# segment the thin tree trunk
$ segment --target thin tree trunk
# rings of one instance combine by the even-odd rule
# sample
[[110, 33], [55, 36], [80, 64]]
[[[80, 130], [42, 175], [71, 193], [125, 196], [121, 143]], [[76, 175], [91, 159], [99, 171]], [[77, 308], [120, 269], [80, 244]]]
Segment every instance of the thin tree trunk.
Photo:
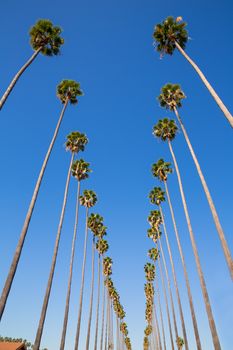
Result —
[[95, 264], [95, 239], [93, 236], [92, 251], [92, 274], [91, 287], [90, 304], [89, 317], [88, 324], [88, 328], [86, 340], [86, 350], [89, 350], [90, 339], [91, 329], [92, 314], [93, 306], [94, 287], [94, 270]]
[[30, 65], [35, 59], [38, 55], [42, 49], [42, 47], [40, 47], [34, 52], [30, 58], [22, 67], [14, 77], [3, 95], [0, 101], [0, 110], [1, 110], [6, 101], [14, 87], [20, 77], [24, 72]]
[[224, 104], [218, 95], [208, 81], [205, 76], [194, 61], [190, 58], [177, 42], [175, 40], [175, 44], [177, 48], [180, 52], [187, 60], [191, 65], [197, 73], [208, 90], [214, 99], [217, 104], [224, 114], [231, 126], [232, 128], [233, 126], [233, 117], [230, 112]]
[[160, 205], [159, 207], [163, 223], [164, 230], [169, 256], [172, 269], [173, 278], [175, 286], [176, 293], [179, 309], [180, 316], [181, 320], [183, 334], [185, 346], [185, 349], [187, 350], [189, 349], [186, 331], [184, 319], [183, 311], [181, 303], [180, 295], [177, 280], [176, 275], [173, 258], [169, 241], [167, 231], [163, 213], [162, 208]]
[[70, 164], [67, 177], [64, 195], [63, 203], [57, 233], [52, 261], [51, 267], [46, 289], [45, 295], [41, 312], [40, 319], [34, 344], [33, 349], [34, 350], [39, 350], [42, 335], [43, 331], [46, 314], [52, 285], [53, 279], [56, 263], [59, 246], [60, 239], [62, 227], [64, 219], [65, 212], [67, 200], [69, 185], [70, 181], [71, 169], [74, 157], [74, 153], [72, 153]]
[[74, 350], [78, 350], [80, 333], [81, 323], [82, 312], [83, 298], [84, 287], [85, 277], [86, 258], [87, 249], [88, 231], [88, 206], [86, 209], [86, 220], [85, 231], [84, 248], [83, 263], [82, 268], [82, 272], [81, 285], [80, 292], [79, 307], [78, 318], [76, 334], [75, 341], [75, 345]]
[[111, 349], [114, 349], [114, 329], [113, 316], [113, 312], [112, 301], [110, 298], [110, 306], [111, 322]]
[[64, 350], [67, 327], [69, 310], [70, 301], [71, 287], [72, 283], [73, 267], [75, 251], [75, 247], [77, 232], [78, 221], [79, 207], [80, 186], [80, 181], [78, 181], [77, 191], [76, 206], [75, 220], [73, 236], [71, 252], [70, 265], [69, 276], [67, 292], [66, 301], [65, 312], [64, 317], [62, 334], [60, 346], [60, 350]]
[[189, 149], [197, 170], [199, 176], [205, 193], [207, 198], [207, 199], [214, 221], [218, 234], [222, 247], [225, 257], [229, 270], [232, 280], [233, 278], [233, 260], [232, 260], [230, 251], [222, 228], [220, 222], [215, 206], [210, 193], [206, 182], [199, 163], [196, 156], [192, 146], [185, 128], [181, 118], [176, 108], [174, 108], [174, 111], [179, 122], [182, 130]]
[[156, 350], [160, 350], [159, 345], [159, 341], [158, 330], [156, 326], [155, 314], [154, 313], [155, 308], [154, 307], [153, 314], [153, 319], [152, 317], [153, 321], [154, 327], [152, 328], [153, 330], [151, 334], [151, 338], [153, 339], [154, 346], [153, 344], [152, 349], [156, 348]]
[[164, 350], [166, 350], [166, 339], [165, 335], [164, 324], [162, 310], [160, 298], [160, 293], [159, 289], [158, 278], [155, 278], [156, 282], [156, 286], [158, 298], [159, 307], [160, 315], [161, 326], [162, 328], [163, 342]]
[[98, 284], [97, 301], [96, 318], [96, 326], [95, 335], [94, 350], [97, 350], [98, 338], [99, 321], [99, 312], [100, 296], [100, 253], [98, 256]]
[[182, 200], [185, 214], [188, 227], [192, 246], [195, 258], [198, 273], [200, 281], [203, 297], [205, 305], [212, 337], [213, 342], [215, 350], [220, 350], [221, 348], [214, 319], [213, 317], [212, 310], [204, 277], [196, 244], [193, 232], [189, 215], [185, 197], [182, 183], [178, 166], [175, 155], [174, 154], [172, 146], [170, 141], [168, 141], [170, 151], [172, 156], [176, 171]]
[[0, 322], [2, 317], [7, 301], [8, 296], [10, 292], [11, 286], [13, 282], [16, 271], [21, 254], [28, 229], [33, 212], [34, 207], [36, 202], [40, 187], [46, 167], [53, 147], [59, 130], [60, 125], [62, 121], [69, 99], [67, 99], [65, 103], [60, 116], [51, 142], [44, 160], [42, 167], [40, 171], [31, 201], [28, 209], [23, 227], [21, 233], [16, 249], [10, 268], [2, 293], [0, 300]]
[[104, 276], [103, 279], [103, 289], [102, 293], [103, 297], [102, 304], [102, 322], [101, 331], [100, 346], [100, 350], [103, 350], [104, 334], [104, 327], [105, 306], [106, 295], [106, 291], [104, 283]]
[[195, 312], [194, 308], [192, 295], [189, 281], [188, 276], [185, 260], [182, 248], [178, 231], [175, 219], [173, 208], [171, 202], [167, 184], [168, 183], [164, 182], [167, 196], [172, 219], [175, 233], [179, 251], [181, 258], [184, 273], [189, 302], [191, 313], [193, 325], [195, 336], [197, 348], [198, 350], [202, 350], [200, 338], [198, 328]]
[[166, 279], [167, 279], [168, 289], [170, 297], [170, 299], [172, 310], [172, 314], [174, 326], [176, 339], [178, 338], [178, 332], [176, 318], [174, 303], [171, 288], [171, 284], [170, 279], [168, 274], [167, 265], [164, 254], [163, 249], [163, 247], [161, 241], [159, 241], [160, 245], [160, 249], [162, 254], [162, 258], [165, 271]]
[[171, 345], [172, 350], [174, 350], [174, 343], [173, 339], [171, 323], [169, 310], [168, 303], [167, 295], [165, 287], [165, 283], [162, 269], [160, 261], [160, 258], [158, 258], [158, 261], [159, 267], [162, 283], [163, 291], [165, 300], [167, 316], [168, 320], [169, 330]]
[[156, 307], [154, 303], [154, 311], [155, 325], [157, 329], [158, 337], [159, 346], [159, 350], [162, 350], [162, 345], [160, 332], [158, 319], [157, 316]]
[[108, 349], [109, 337], [109, 303], [108, 294], [108, 290], [106, 290], [106, 318], [105, 335], [105, 345], [104, 349], [106, 350], [110, 350]]

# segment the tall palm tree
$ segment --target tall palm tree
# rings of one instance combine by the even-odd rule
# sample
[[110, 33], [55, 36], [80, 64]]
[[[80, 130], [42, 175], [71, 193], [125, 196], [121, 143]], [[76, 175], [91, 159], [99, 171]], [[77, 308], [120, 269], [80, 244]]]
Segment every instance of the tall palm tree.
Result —
[[64, 105], [53, 136], [39, 174], [34, 190], [24, 223], [20, 236], [13, 259], [10, 268], [2, 293], [0, 300], [0, 322], [6, 305], [7, 300], [11, 287], [17, 268], [23, 247], [32, 215], [39, 191], [46, 167], [54, 145], [60, 126], [62, 120], [68, 103], [74, 104], [78, 102], [77, 97], [83, 94], [80, 88], [80, 84], [72, 80], [64, 80], [57, 86], [57, 95], [58, 97]]
[[181, 16], [176, 19], [170, 16], [164, 20], [161, 24], [156, 24], [153, 35], [155, 42], [157, 45], [157, 49], [162, 55], [167, 54], [172, 55], [175, 49], [177, 48], [181, 54], [185, 57], [197, 73], [217, 104], [224, 114], [231, 126], [233, 127], [233, 117], [211, 85], [208, 81], [205, 76], [197, 65], [187, 54], [184, 50], [188, 39], [188, 34], [185, 28], [187, 24], [183, 22]]
[[80, 197], [80, 204], [86, 208], [86, 216], [85, 233], [84, 244], [83, 255], [82, 274], [81, 281], [80, 294], [79, 305], [78, 318], [76, 334], [75, 341], [75, 345], [74, 349], [77, 350], [79, 345], [80, 330], [81, 324], [82, 313], [83, 297], [84, 287], [85, 277], [86, 257], [87, 250], [88, 230], [88, 217], [89, 209], [95, 205], [97, 201], [97, 197], [94, 191], [90, 190], [84, 190], [82, 195]]
[[[60, 350], [63, 350], [65, 346], [66, 333], [67, 329], [68, 317], [69, 312], [70, 298], [72, 281], [73, 271], [73, 267], [75, 252], [75, 248], [77, 232], [78, 223], [79, 209], [80, 185], [82, 180], [84, 180], [88, 178], [91, 171], [89, 167], [90, 164], [86, 162], [82, 159], [73, 162], [71, 172], [72, 172], [72, 176], [77, 180], [77, 189], [76, 204], [75, 219], [73, 236], [72, 243], [70, 261], [69, 276], [67, 289], [66, 302], [63, 324], [63, 326], [61, 339], [60, 346]], [[70, 139], [69, 142], [71, 142]]]
[[57, 232], [52, 261], [48, 280], [41, 312], [35, 340], [33, 350], [39, 350], [42, 334], [43, 332], [45, 319], [47, 311], [50, 294], [52, 286], [54, 273], [56, 264], [62, 227], [64, 219], [66, 206], [69, 187], [71, 171], [72, 166], [74, 158], [74, 155], [78, 153], [79, 151], [83, 151], [85, 146], [88, 141], [86, 136], [78, 132], [73, 132], [67, 136], [66, 146], [66, 150], [71, 152], [71, 157], [70, 164], [67, 176], [62, 208], [59, 222]]
[[178, 129], [176, 125], [174, 120], [170, 120], [167, 118], [159, 121], [154, 127], [154, 135], [164, 141], [168, 142], [169, 147], [173, 160], [175, 167], [179, 185], [181, 196], [185, 214], [191, 242], [196, 264], [202, 292], [207, 314], [213, 342], [215, 350], [220, 350], [221, 348], [213, 315], [209, 297], [204, 276], [201, 265], [197, 247], [192, 227], [185, 196], [182, 183], [178, 165], [173, 149], [171, 142], [175, 137], [176, 133]]
[[167, 232], [163, 213], [161, 205], [161, 203], [165, 201], [165, 192], [159, 187], [154, 187], [149, 194], [149, 197], [152, 204], [158, 205], [164, 229], [165, 236], [171, 265], [172, 269], [173, 278], [175, 287], [179, 310], [182, 325], [183, 337], [184, 335], [185, 346], [186, 350], [188, 350], [189, 349], [184, 318], [182, 306], [180, 296], [177, 280], [174, 263], [169, 240]]
[[25, 63], [14, 77], [3, 95], [0, 101], [0, 111], [8, 98], [19, 78], [35, 59], [38, 55], [40, 53], [46, 56], [51, 56], [60, 54], [60, 48], [64, 43], [64, 39], [60, 36], [62, 31], [60, 27], [54, 25], [50, 20], [44, 19], [39, 19], [36, 23], [30, 30], [29, 35], [30, 33], [30, 41], [32, 48], [34, 52], [27, 62]]
[[[97, 221], [97, 226], [95, 223], [95, 218], [100, 215], [96, 214], [92, 214], [92, 217], [89, 217], [88, 222], [88, 228], [92, 231], [93, 235], [92, 252], [92, 270], [91, 287], [90, 300], [89, 317], [87, 330], [86, 345], [86, 350], [90, 349], [89, 348], [90, 338], [91, 329], [92, 313], [93, 305], [94, 285], [94, 271], [95, 251], [95, 237], [97, 237], [101, 240], [103, 241], [103, 236], [106, 235], [106, 228], [103, 224], [103, 223], [100, 224], [98, 218]], [[100, 278], [100, 273], [98, 273], [98, 281]], [[105, 249], [106, 247], [107, 242], [105, 240]], [[100, 265], [100, 254], [99, 256], [99, 265]], [[99, 267], [98, 265], [99, 272], [100, 270], [100, 266]], [[98, 246], [100, 244], [98, 240]], [[102, 246], [104, 242], [101, 242]], [[99, 292], [99, 286], [98, 288], [98, 294]]]
[[[195, 337], [197, 348], [198, 350], [202, 350], [200, 338], [198, 328], [196, 317], [190, 285], [184, 255], [177, 227], [173, 209], [170, 198], [168, 188], [167, 181], [168, 175], [172, 173], [171, 164], [172, 163], [166, 162], [162, 159], [159, 159], [152, 167], [152, 172], [153, 176], [157, 178], [164, 183], [168, 200], [170, 210], [177, 242], [180, 255], [185, 278], [186, 285], [191, 314]], [[161, 200], [161, 194], [159, 197]]]
[[[95, 335], [94, 350], [97, 350], [98, 338], [99, 320], [99, 313], [100, 295], [100, 281], [101, 263], [101, 259], [108, 250], [109, 246], [107, 241], [102, 238], [101, 238], [97, 241], [96, 246], [96, 248], [98, 252], [98, 288], [97, 297], [96, 316], [96, 324]], [[104, 305], [104, 299], [103, 301], [103, 307]]]
[[161, 106], [174, 112], [179, 122], [186, 141], [197, 170], [199, 176], [207, 199], [214, 221], [219, 237], [225, 256], [232, 279], [233, 279], [233, 262], [229, 248], [222, 228], [220, 222], [216, 209], [209, 190], [203, 174], [199, 163], [190, 141], [188, 135], [181, 118], [177, 110], [182, 106], [181, 100], [185, 98], [185, 95], [178, 84], [167, 84], [161, 89], [161, 93], [158, 98]]

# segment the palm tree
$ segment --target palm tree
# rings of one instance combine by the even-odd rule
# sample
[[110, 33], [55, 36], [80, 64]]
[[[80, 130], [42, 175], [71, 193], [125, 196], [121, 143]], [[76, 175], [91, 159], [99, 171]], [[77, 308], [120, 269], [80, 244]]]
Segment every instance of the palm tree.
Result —
[[[179, 251], [182, 263], [188, 295], [189, 302], [192, 319], [195, 336], [197, 348], [198, 350], [202, 350], [200, 338], [198, 328], [193, 301], [187, 270], [183, 251], [181, 244], [179, 235], [176, 223], [173, 209], [170, 198], [168, 189], [167, 180], [168, 175], [172, 173], [171, 164], [172, 163], [166, 162], [162, 159], [159, 159], [152, 167], [152, 172], [153, 176], [157, 178], [162, 182], [164, 182], [165, 187], [172, 219], [175, 233]], [[154, 198], [153, 193], [151, 199]]]
[[[96, 246], [96, 248], [98, 252], [98, 285], [97, 300], [96, 319], [95, 341], [94, 344], [94, 350], [97, 350], [98, 339], [99, 313], [100, 295], [100, 273], [101, 267], [100, 269], [101, 259], [108, 250], [109, 246], [107, 241], [102, 238], [101, 238], [97, 241]], [[103, 307], [104, 305], [104, 299], [103, 301]]]
[[157, 45], [157, 49], [162, 55], [167, 54], [172, 55], [175, 49], [177, 48], [181, 54], [185, 57], [197, 73], [205, 85], [217, 104], [224, 114], [231, 126], [233, 127], [233, 118], [230, 112], [224, 104], [195, 62], [188, 56], [184, 50], [188, 39], [188, 34], [185, 28], [187, 24], [183, 22], [181, 16], [176, 19], [172, 17], [168, 17], [160, 24], [156, 24], [153, 35], [155, 42]]
[[36, 23], [30, 30], [29, 35], [30, 33], [30, 41], [32, 48], [34, 52], [30, 58], [22, 67], [14, 77], [3, 95], [0, 101], [0, 111], [8, 98], [19, 78], [35, 59], [38, 55], [40, 53], [46, 56], [51, 56], [60, 54], [60, 46], [64, 44], [64, 39], [60, 36], [62, 31], [60, 27], [56, 26], [49, 20], [43, 19], [39, 19]]
[[[98, 240], [98, 247], [101, 243], [102, 247], [104, 243], [104, 247], [106, 250], [106, 246], [107, 242], [102, 239], [105, 234], [106, 236], [106, 228], [103, 224], [102, 221], [100, 225], [98, 218], [97, 221], [97, 225], [93, 222], [93, 218], [100, 217], [98, 214], [91, 214], [92, 217], [89, 217], [88, 222], [88, 228], [92, 231], [93, 235], [92, 252], [92, 273], [91, 284], [90, 303], [89, 314], [88, 327], [86, 341], [86, 350], [90, 349], [89, 348], [90, 336], [91, 329], [92, 313], [93, 305], [94, 285], [94, 271], [95, 251], [95, 237], [98, 237], [102, 242], [100, 243]], [[99, 254], [99, 258], [98, 271], [99, 269], [98, 278], [98, 283], [99, 285], [100, 276], [100, 256]], [[99, 286], [98, 287], [98, 295], [99, 293]], [[99, 304], [99, 299], [98, 302]]]
[[196, 264], [201, 286], [202, 292], [207, 314], [213, 342], [215, 350], [220, 350], [221, 348], [214, 319], [210, 302], [204, 276], [201, 265], [197, 247], [188, 210], [185, 196], [178, 166], [174, 152], [172, 147], [171, 142], [175, 137], [176, 133], [178, 129], [176, 125], [174, 120], [170, 120], [166, 118], [160, 121], [154, 127], [154, 135], [164, 141], [168, 141], [169, 148], [172, 156], [176, 171], [180, 190], [183, 205], [187, 223]]
[[[80, 151], [83, 151], [86, 143], [88, 142], [86, 136], [78, 132], [73, 132], [67, 136], [66, 150], [71, 152], [71, 159], [67, 177], [65, 189], [63, 203], [59, 223], [56, 238], [51, 266], [45, 294], [42, 307], [39, 323], [35, 340], [34, 345], [34, 350], [39, 350], [46, 315], [53, 279], [56, 263], [61, 233], [65, 212], [67, 200], [71, 172], [74, 155]], [[76, 133], [76, 138], [72, 136]], [[72, 142], [70, 141], [72, 138]]]
[[188, 350], [189, 349], [184, 318], [183, 311], [181, 303], [180, 295], [178, 286], [176, 274], [174, 264], [174, 262], [168, 237], [163, 213], [161, 205], [161, 203], [165, 201], [165, 193], [160, 187], [156, 187], [152, 189], [149, 195], [150, 200], [152, 204], [158, 205], [164, 229], [165, 236], [171, 265], [172, 269], [173, 278], [175, 286], [176, 293], [179, 309], [180, 316], [182, 325], [182, 329], [185, 342], [185, 346], [186, 350]]
[[78, 102], [77, 97], [82, 95], [79, 83], [71, 80], [64, 80], [57, 86], [57, 95], [61, 101], [64, 105], [53, 136], [43, 163], [37, 180], [28, 210], [16, 249], [10, 268], [2, 293], [0, 300], [0, 322], [6, 305], [7, 300], [11, 287], [17, 268], [23, 247], [32, 215], [39, 191], [46, 167], [54, 145], [60, 126], [62, 120], [68, 103], [74, 104]]
[[222, 228], [220, 222], [215, 206], [210, 193], [206, 182], [199, 163], [196, 156], [183, 123], [180, 116], [178, 112], [178, 108], [182, 106], [181, 102], [185, 97], [185, 95], [178, 84], [167, 84], [161, 89], [161, 93], [158, 98], [161, 106], [174, 112], [179, 122], [189, 149], [197, 170], [199, 176], [211, 211], [214, 221], [219, 237], [225, 256], [232, 279], [233, 279], [233, 262], [229, 248]]
[[[62, 334], [61, 339], [60, 346], [60, 350], [63, 350], [65, 346], [65, 342], [67, 327], [69, 310], [72, 279], [73, 271], [73, 267], [75, 252], [75, 247], [77, 232], [78, 222], [79, 208], [80, 186], [81, 181], [88, 178], [91, 171], [89, 167], [90, 164], [86, 162], [82, 159], [74, 161], [71, 169], [72, 175], [78, 182], [77, 188], [76, 205], [75, 220], [73, 236], [72, 243], [70, 261], [69, 276], [67, 289], [66, 302], [64, 317]], [[71, 143], [75, 133], [72, 133], [69, 138], [68, 143]], [[84, 136], [83, 139], [84, 142]], [[80, 136], [82, 139], [81, 135]]]
[[86, 257], [87, 249], [88, 229], [88, 217], [89, 209], [95, 205], [97, 201], [97, 197], [94, 191], [90, 190], [84, 190], [82, 195], [78, 198], [80, 198], [80, 204], [86, 208], [86, 215], [85, 234], [83, 255], [82, 274], [81, 281], [80, 294], [79, 305], [78, 318], [76, 334], [75, 341], [75, 345], [74, 349], [76, 350], [78, 349], [80, 333], [81, 321], [82, 314], [83, 296], [85, 277]]

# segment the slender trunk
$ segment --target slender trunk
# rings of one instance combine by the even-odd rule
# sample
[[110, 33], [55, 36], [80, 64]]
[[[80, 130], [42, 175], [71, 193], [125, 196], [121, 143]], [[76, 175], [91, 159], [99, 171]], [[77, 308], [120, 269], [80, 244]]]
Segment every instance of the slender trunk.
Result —
[[156, 282], [156, 286], [158, 298], [159, 307], [160, 317], [161, 324], [162, 330], [163, 340], [163, 344], [164, 350], [166, 350], [166, 339], [165, 335], [164, 324], [162, 310], [160, 298], [160, 294], [158, 282], [158, 278], [155, 278]]
[[87, 249], [88, 231], [88, 206], [86, 209], [86, 218], [85, 231], [84, 248], [83, 252], [84, 251], [82, 268], [82, 272], [81, 285], [80, 292], [79, 307], [78, 318], [76, 334], [75, 341], [75, 345], [74, 350], [78, 350], [80, 333], [81, 323], [82, 312], [83, 298], [84, 287], [85, 277], [86, 258]]
[[69, 310], [70, 301], [71, 287], [72, 283], [73, 267], [75, 251], [75, 247], [77, 232], [78, 220], [79, 206], [80, 186], [80, 181], [78, 181], [77, 195], [76, 202], [76, 209], [75, 220], [73, 236], [71, 252], [70, 265], [69, 276], [67, 292], [66, 301], [65, 312], [64, 317], [62, 334], [60, 346], [60, 350], [64, 350], [67, 327]]
[[173, 278], [175, 286], [176, 293], [179, 309], [180, 316], [181, 320], [183, 334], [185, 346], [185, 349], [187, 350], [189, 349], [186, 331], [184, 319], [183, 311], [181, 303], [180, 295], [177, 280], [176, 275], [173, 258], [169, 241], [166, 227], [163, 212], [161, 206], [159, 206], [160, 211], [163, 223], [164, 230], [169, 256], [172, 269]]
[[153, 339], [154, 345], [151, 349], [156, 348], [156, 350], [160, 350], [159, 347], [159, 343], [158, 330], [156, 326], [155, 316], [154, 312], [155, 308], [153, 311], [153, 319], [152, 317], [153, 321], [154, 327], [152, 328], [153, 330], [151, 334], [151, 338]]
[[22, 67], [14, 77], [3, 95], [0, 101], [0, 110], [1, 110], [7, 99], [20, 77], [29, 66], [35, 59], [38, 55], [42, 49], [42, 47], [40, 47], [34, 52], [30, 58]]
[[157, 319], [157, 314], [155, 304], [154, 305], [154, 311], [155, 325], [157, 330], [158, 336], [159, 350], [162, 350], [162, 345], [160, 332], [158, 318]]
[[100, 346], [100, 350], [103, 350], [104, 334], [104, 325], [105, 307], [106, 291], [104, 283], [104, 276], [103, 278], [103, 289], [102, 293], [103, 297], [102, 304], [102, 322], [101, 331]]
[[172, 219], [175, 233], [179, 251], [181, 258], [184, 273], [189, 302], [191, 313], [194, 331], [196, 342], [197, 348], [198, 350], [202, 350], [200, 339], [197, 322], [194, 308], [192, 295], [189, 281], [188, 276], [185, 260], [182, 248], [178, 231], [175, 219], [173, 208], [171, 202], [167, 184], [168, 183], [164, 182], [167, 196]]
[[158, 258], [158, 261], [159, 267], [162, 283], [163, 291], [165, 300], [167, 316], [168, 320], [169, 330], [171, 345], [172, 350], [174, 350], [174, 343], [173, 339], [171, 323], [169, 310], [168, 303], [167, 295], [165, 287], [165, 283], [162, 269], [160, 261], [160, 258]]
[[105, 345], [104, 349], [106, 350], [110, 350], [108, 349], [109, 335], [109, 305], [108, 292], [106, 289], [106, 317], [105, 334]]
[[171, 288], [170, 279], [168, 273], [167, 266], [165, 258], [161, 241], [159, 239], [161, 254], [162, 252], [162, 258], [165, 271], [166, 278], [167, 280], [168, 288], [170, 299], [171, 306], [172, 310], [173, 321], [174, 325], [175, 335], [176, 339], [178, 338], [178, 334], [177, 323], [175, 313], [174, 303]]
[[40, 171], [34, 191], [27, 213], [23, 227], [21, 233], [16, 249], [10, 268], [2, 293], [0, 300], [0, 322], [2, 317], [7, 301], [8, 296], [10, 292], [11, 286], [13, 282], [16, 271], [23, 247], [26, 236], [32, 215], [34, 207], [36, 202], [40, 187], [43, 177], [50, 155], [58, 133], [60, 125], [62, 121], [64, 114], [66, 108], [69, 100], [67, 99], [65, 103], [60, 116], [51, 142], [44, 160], [42, 167]]
[[196, 156], [192, 146], [185, 128], [181, 118], [176, 108], [174, 108], [174, 111], [179, 122], [182, 130], [189, 149], [197, 170], [199, 176], [210, 208], [214, 221], [218, 234], [222, 247], [225, 257], [229, 270], [232, 280], [233, 278], [233, 260], [232, 260], [230, 251], [222, 228], [220, 222], [215, 206], [210, 193], [206, 182], [199, 163]]
[[191, 65], [200, 77], [202, 81], [214, 99], [217, 104], [224, 114], [231, 126], [232, 128], [233, 126], [233, 117], [230, 112], [224, 104], [218, 95], [208, 81], [205, 76], [196, 64], [186, 53], [176, 41], [175, 40], [175, 44], [177, 48], [180, 52], [187, 60]]
[[107, 344], [108, 344], [107, 348], [108, 350], [112, 348], [110, 348], [111, 342], [111, 303], [109, 293], [108, 296], [108, 340]]
[[100, 296], [100, 253], [98, 256], [98, 284], [97, 301], [96, 318], [96, 326], [95, 335], [94, 350], [97, 350], [98, 338], [99, 321], [99, 312]]
[[112, 302], [110, 298], [110, 305], [111, 321], [111, 349], [114, 349], [114, 331], [113, 316], [113, 311]]
[[71, 169], [74, 157], [74, 153], [72, 153], [70, 164], [67, 177], [64, 195], [63, 203], [57, 233], [52, 261], [51, 267], [46, 289], [45, 295], [41, 312], [40, 319], [34, 344], [33, 349], [34, 350], [39, 350], [42, 335], [43, 331], [46, 314], [52, 285], [53, 279], [56, 263], [59, 246], [60, 239], [62, 227], [64, 219], [65, 212], [67, 200], [69, 184], [70, 182]]
[[93, 235], [92, 252], [92, 275], [91, 286], [90, 303], [89, 315], [88, 326], [86, 341], [86, 350], [89, 350], [90, 339], [91, 329], [92, 314], [93, 306], [94, 287], [94, 279], [95, 255], [95, 238]]
[[169, 140], [168, 142], [170, 150], [172, 156], [176, 171], [182, 200], [185, 214], [189, 232], [191, 241], [192, 247], [194, 254], [198, 273], [200, 281], [203, 297], [205, 305], [212, 337], [213, 342], [215, 350], [220, 350], [221, 348], [214, 319], [213, 317], [212, 310], [204, 277], [196, 244], [193, 232], [189, 215], [186, 201], [183, 189], [183, 187], [178, 166], [175, 155], [174, 154], [171, 143]]

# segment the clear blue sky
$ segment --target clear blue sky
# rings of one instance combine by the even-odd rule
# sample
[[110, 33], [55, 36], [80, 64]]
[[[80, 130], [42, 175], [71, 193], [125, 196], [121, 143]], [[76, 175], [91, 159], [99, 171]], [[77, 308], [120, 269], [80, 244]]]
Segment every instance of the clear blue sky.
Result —
[[[69, 159], [69, 155], [64, 150], [65, 137], [70, 131], [78, 130], [87, 134], [90, 141], [83, 157], [90, 162], [93, 172], [90, 178], [83, 186], [95, 190], [100, 198], [95, 210], [103, 215], [109, 231], [110, 254], [114, 261], [114, 279], [126, 311], [132, 345], [135, 350], [141, 349], [144, 325], [144, 277], [143, 266], [146, 261], [146, 252], [152, 245], [146, 237], [147, 223], [146, 219], [151, 208], [147, 198], [149, 190], [158, 183], [151, 176], [151, 164], [161, 157], [171, 161], [167, 145], [159, 142], [152, 137], [152, 127], [158, 119], [170, 114], [160, 108], [156, 99], [162, 85], [168, 82], [180, 83], [187, 97], [180, 111], [201, 164], [216, 204], [223, 227], [231, 247], [233, 243], [232, 231], [233, 225], [232, 159], [233, 135], [230, 126], [191, 67], [179, 53], [161, 60], [152, 45], [153, 26], [169, 15], [182, 16], [188, 23], [190, 39], [186, 51], [196, 60], [231, 111], [233, 111], [232, 94], [232, 16], [233, 6], [231, 1], [170, 1], [163, 2], [135, 0], [68, 2], [42, 0], [38, 2], [23, 0], [19, 2], [2, 2], [1, 7], [1, 18], [0, 93], [2, 94], [13, 75], [32, 53], [29, 43], [28, 31], [38, 18], [49, 18], [64, 29], [65, 44], [60, 57], [50, 58], [39, 56], [19, 81], [0, 115], [0, 161], [1, 165], [0, 198], [0, 220], [1, 234], [0, 257], [0, 289], [2, 289], [15, 248], [39, 170], [62, 106], [55, 95], [56, 85], [65, 78], [78, 80], [85, 94], [80, 100], [80, 104], [68, 109], [46, 172], [12, 290], [0, 329], [0, 335], [34, 339], [49, 269], [60, 211]], [[232, 285], [209, 209], [198, 177], [181, 132], [173, 144], [180, 165], [190, 213], [223, 350], [232, 350], [233, 299]], [[47, 315], [42, 345], [54, 350], [58, 349], [64, 311], [69, 255], [74, 215], [75, 184], [72, 180], [52, 293]], [[170, 179], [170, 188], [187, 261], [201, 336], [204, 350], [212, 350], [212, 344], [177, 184], [175, 173]], [[79, 228], [78, 251], [75, 270], [67, 345], [68, 350], [73, 348], [76, 325], [80, 278], [80, 265], [83, 240], [83, 221]], [[167, 203], [164, 208], [180, 284], [191, 350], [195, 345], [184, 280]], [[87, 284], [90, 277], [90, 259], [88, 259]], [[85, 298], [85, 306], [89, 299], [88, 293]], [[87, 333], [83, 329], [82, 338]]]

